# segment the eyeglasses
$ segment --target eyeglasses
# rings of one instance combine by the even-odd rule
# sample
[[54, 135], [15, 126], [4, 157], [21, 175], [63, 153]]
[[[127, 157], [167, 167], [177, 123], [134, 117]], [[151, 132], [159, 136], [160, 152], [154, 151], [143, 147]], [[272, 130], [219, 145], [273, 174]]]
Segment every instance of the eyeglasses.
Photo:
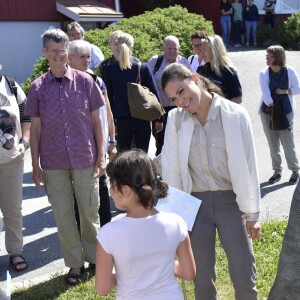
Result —
[[202, 44], [192, 44], [192, 47], [199, 48], [203, 47], [202, 46]]
[[59, 50], [49, 50], [50, 53], [54, 55], [56, 55], [61, 54], [61, 55], [65, 54], [68, 50], [66, 49], [63, 49]]

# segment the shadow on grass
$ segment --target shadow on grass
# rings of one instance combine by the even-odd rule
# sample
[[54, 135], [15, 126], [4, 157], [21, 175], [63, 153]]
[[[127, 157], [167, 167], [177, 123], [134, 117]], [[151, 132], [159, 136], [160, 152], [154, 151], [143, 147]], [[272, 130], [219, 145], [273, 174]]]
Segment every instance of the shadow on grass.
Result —
[[[94, 271], [86, 271], [81, 278], [81, 284], [75, 286], [71, 286], [65, 283], [66, 274], [60, 274], [54, 275], [50, 280], [46, 281], [36, 284], [32, 283], [32, 285], [27, 288], [20, 288], [15, 290], [12, 295], [12, 299], [17, 300], [23, 299], [30, 300], [69, 299], [101, 299], [96, 293], [94, 285]], [[113, 299], [112, 297], [107, 299]]]

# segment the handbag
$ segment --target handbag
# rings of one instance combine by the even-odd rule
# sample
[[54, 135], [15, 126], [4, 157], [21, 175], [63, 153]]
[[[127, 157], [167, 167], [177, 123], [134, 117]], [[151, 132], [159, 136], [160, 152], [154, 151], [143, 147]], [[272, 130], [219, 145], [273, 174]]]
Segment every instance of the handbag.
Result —
[[289, 129], [290, 131], [290, 125], [289, 121], [285, 112], [283, 111], [281, 102], [280, 97], [277, 93], [275, 96], [275, 103], [273, 108], [271, 112], [270, 128], [273, 130], [285, 130]]
[[131, 117], [140, 119], [148, 121], [152, 121], [161, 117], [165, 112], [162, 106], [155, 95], [151, 92], [148, 88], [141, 85], [141, 77], [140, 72], [141, 66], [141, 62], [138, 62], [138, 74], [137, 78], [136, 83], [127, 82], [127, 91], [128, 101]]

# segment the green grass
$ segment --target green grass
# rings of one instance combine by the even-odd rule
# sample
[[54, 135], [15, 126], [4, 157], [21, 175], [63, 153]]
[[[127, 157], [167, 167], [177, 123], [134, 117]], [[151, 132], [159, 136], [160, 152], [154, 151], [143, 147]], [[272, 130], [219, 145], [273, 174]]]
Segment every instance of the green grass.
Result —
[[[277, 263], [287, 222], [285, 221], [270, 221], [262, 224], [263, 233], [260, 240], [254, 242], [254, 250], [257, 267], [257, 275], [256, 282], [260, 300], [266, 299], [275, 278], [277, 270]], [[94, 286], [94, 277], [92, 273], [86, 272], [82, 279], [82, 283], [74, 287], [70, 287], [64, 283], [64, 275], [57, 274], [50, 280], [30, 287], [26, 289], [19, 289], [15, 291], [12, 296], [12, 300], [19, 299], [33, 300], [52, 299], [69, 300], [80, 299], [91, 300], [95, 299], [108, 300], [112, 300], [116, 298], [114, 292], [110, 293], [107, 297], [100, 297], [96, 294]], [[234, 291], [229, 277], [226, 257], [219, 241], [217, 241], [217, 279], [216, 284], [218, 291], [218, 300], [229, 300], [234, 299]], [[186, 284], [188, 300], [194, 300], [192, 281]]]

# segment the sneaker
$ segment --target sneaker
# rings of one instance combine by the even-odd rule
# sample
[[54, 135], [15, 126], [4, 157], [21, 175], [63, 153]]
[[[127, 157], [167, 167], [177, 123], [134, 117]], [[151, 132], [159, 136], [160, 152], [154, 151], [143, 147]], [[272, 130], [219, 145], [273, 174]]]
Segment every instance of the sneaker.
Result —
[[257, 43], [254, 43], [254, 47], [257, 47]]
[[289, 183], [289, 184], [293, 185], [297, 183], [299, 179], [299, 173], [297, 172], [293, 172], [290, 178]]
[[272, 177], [269, 178], [268, 182], [272, 184], [273, 184], [277, 182], [281, 179], [281, 173], [277, 172], [275, 172]]

